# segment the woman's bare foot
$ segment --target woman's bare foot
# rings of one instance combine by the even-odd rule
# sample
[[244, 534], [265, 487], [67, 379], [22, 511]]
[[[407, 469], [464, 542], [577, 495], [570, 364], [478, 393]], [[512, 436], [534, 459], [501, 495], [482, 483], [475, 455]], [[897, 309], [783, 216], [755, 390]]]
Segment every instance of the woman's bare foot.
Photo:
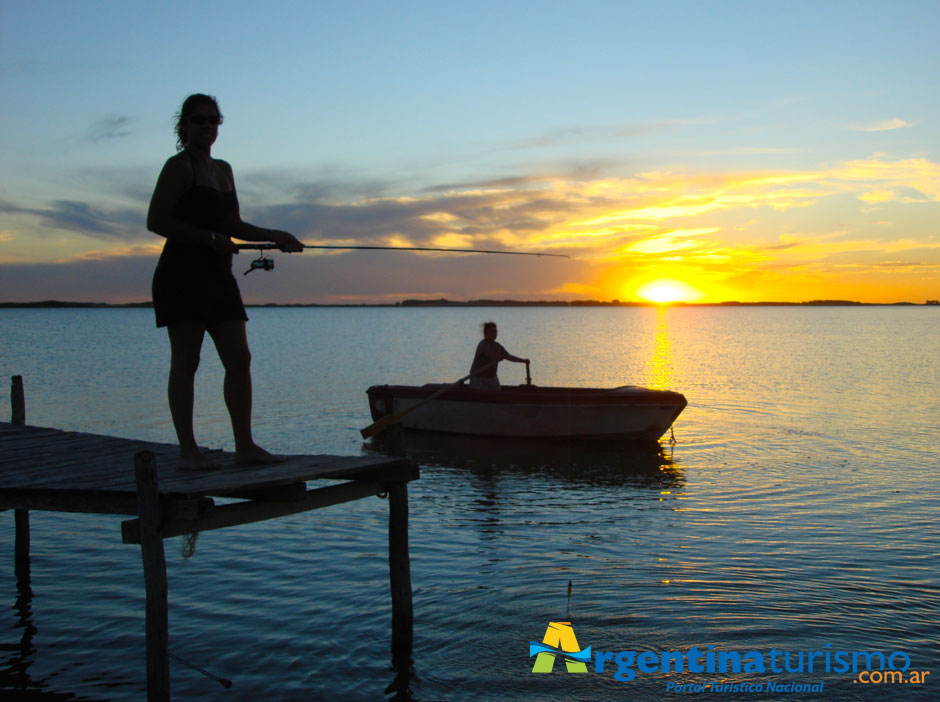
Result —
[[236, 451], [235, 461], [236, 465], [272, 465], [282, 463], [287, 460], [285, 457], [272, 454], [257, 445], [254, 445], [247, 449], [242, 451]]

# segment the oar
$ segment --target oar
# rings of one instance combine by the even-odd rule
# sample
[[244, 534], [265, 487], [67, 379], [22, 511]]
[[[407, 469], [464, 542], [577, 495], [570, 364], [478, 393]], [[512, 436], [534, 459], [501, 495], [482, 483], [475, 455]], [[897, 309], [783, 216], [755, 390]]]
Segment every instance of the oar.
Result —
[[363, 438], [368, 438], [380, 432], [386, 427], [399, 421], [404, 416], [415, 409], [439, 397], [449, 391], [457, 387], [468, 379], [484, 371], [497, 364], [500, 359], [481, 367], [451, 384], [424, 398], [418, 402], [404, 409], [389, 414], [359, 431]]

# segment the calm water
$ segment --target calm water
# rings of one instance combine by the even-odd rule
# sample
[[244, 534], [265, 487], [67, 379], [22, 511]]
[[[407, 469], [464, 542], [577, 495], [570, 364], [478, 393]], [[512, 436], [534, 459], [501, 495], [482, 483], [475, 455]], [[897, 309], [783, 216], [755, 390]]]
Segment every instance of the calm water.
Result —
[[[415, 678], [401, 700], [657, 700], [683, 696], [665, 690], [669, 681], [825, 682], [823, 693], [709, 694], [720, 699], [932, 700], [940, 698], [940, 554], [938, 310], [932, 307], [671, 309], [250, 309], [256, 395], [256, 434], [267, 447], [278, 452], [358, 454], [370, 450], [358, 437], [368, 418], [364, 389], [371, 384], [451, 381], [465, 374], [483, 320], [494, 317], [509, 351], [532, 358], [533, 383], [548, 385], [602, 386], [638, 384], [679, 389], [690, 401], [661, 452], [618, 446], [581, 447], [422, 441], [408, 445], [422, 466], [422, 478], [410, 487], [412, 576], [415, 589]], [[384, 700], [390, 673], [385, 501], [372, 499], [276, 521], [202, 534], [192, 559], [182, 559], [179, 540], [168, 541], [171, 651], [235, 682], [230, 691], [188, 669], [170, 664], [175, 700]], [[13, 516], [0, 514], [0, 602], [0, 698], [17, 699], [17, 688], [44, 692], [28, 699], [139, 700], [144, 686], [143, 587], [138, 549], [120, 544], [119, 518], [32, 512], [32, 599], [19, 597], [12, 567]], [[173, 441], [163, 389], [169, 354], [164, 333], [153, 328], [150, 310], [0, 310], [0, 371], [25, 376], [28, 423], [160, 441]], [[926, 685], [863, 685], [850, 673], [727, 674], [639, 673], [631, 683], [614, 680], [615, 665], [600, 673], [533, 675], [527, 645], [542, 639], [549, 621], [571, 621], [581, 647], [607, 651], [686, 651], [691, 647], [760, 652], [797, 651], [905, 651], [916, 669], [933, 671]], [[205, 445], [231, 449], [218, 360], [207, 346], [197, 385], [198, 437]], [[504, 363], [503, 383], [523, 381], [524, 366]]]

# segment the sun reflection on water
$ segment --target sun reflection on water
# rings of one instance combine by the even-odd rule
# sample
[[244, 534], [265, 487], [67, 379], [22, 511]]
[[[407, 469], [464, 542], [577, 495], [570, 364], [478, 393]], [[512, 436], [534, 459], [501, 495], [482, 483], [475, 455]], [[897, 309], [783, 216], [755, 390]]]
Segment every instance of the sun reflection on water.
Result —
[[646, 364], [649, 370], [649, 377], [648, 386], [655, 389], [663, 389], [671, 387], [673, 382], [673, 358], [670, 346], [666, 316], [668, 308], [660, 306], [657, 310], [658, 317], [655, 338], [655, 347], [652, 357]]

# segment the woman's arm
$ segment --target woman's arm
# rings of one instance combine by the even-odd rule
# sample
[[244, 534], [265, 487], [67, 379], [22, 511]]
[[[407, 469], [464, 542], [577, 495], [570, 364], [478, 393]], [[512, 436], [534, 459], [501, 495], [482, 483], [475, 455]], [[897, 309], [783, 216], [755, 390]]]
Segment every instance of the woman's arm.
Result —
[[[298, 252], [303, 250], [303, 244], [292, 235], [287, 232], [279, 230], [265, 229], [241, 220], [240, 213], [236, 208], [235, 220], [228, 235], [245, 241], [260, 242], [273, 242], [284, 252]], [[232, 168], [226, 161], [218, 160], [217, 162], [222, 166], [231, 181], [234, 189], [234, 176]]]

